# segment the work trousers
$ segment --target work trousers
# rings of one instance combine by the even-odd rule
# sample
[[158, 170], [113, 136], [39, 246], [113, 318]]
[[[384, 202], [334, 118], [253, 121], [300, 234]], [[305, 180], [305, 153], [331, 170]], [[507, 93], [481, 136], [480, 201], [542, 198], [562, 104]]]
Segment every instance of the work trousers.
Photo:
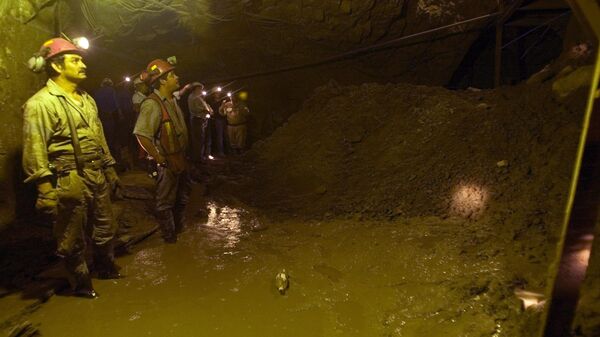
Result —
[[244, 123], [243, 125], [228, 125], [227, 127], [229, 142], [232, 149], [241, 150], [245, 148], [247, 135], [247, 127]]
[[209, 155], [211, 155], [211, 147], [212, 143], [211, 132], [209, 125], [210, 119], [198, 117], [191, 117], [191, 147], [192, 151], [191, 156], [193, 161], [198, 162], [205, 158]]
[[215, 135], [215, 141], [216, 147], [215, 145], [216, 154], [222, 156], [225, 154], [225, 130], [227, 122], [225, 118], [220, 117], [216, 117], [213, 119], [213, 123]]
[[192, 184], [188, 170], [176, 174], [167, 167], [159, 166], [156, 189], [156, 211], [177, 210], [183, 210], [189, 201], [189, 197], [191, 192]]
[[84, 254], [87, 237], [91, 238], [95, 248], [103, 254], [112, 255], [112, 246], [117, 228], [112, 212], [110, 196], [110, 188], [102, 169], [84, 169], [81, 177], [75, 169], [58, 175], [56, 185], [58, 200], [57, 215], [55, 219], [53, 228], [55, 237], [57, 241], [57, 254], [65, 259], [70, 273], [84, 274], [89, 272], [85, 260]]

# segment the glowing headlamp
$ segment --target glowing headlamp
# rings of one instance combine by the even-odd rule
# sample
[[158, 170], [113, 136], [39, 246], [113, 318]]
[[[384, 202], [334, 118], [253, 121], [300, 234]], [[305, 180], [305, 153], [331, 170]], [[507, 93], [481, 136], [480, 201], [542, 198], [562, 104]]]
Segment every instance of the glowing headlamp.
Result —
[[90, 43], [88, 39], [85, 37], [77, 37], [79, 38], [74, 38], [72, 41], [78, 48], [86, 50], [90, 47]]

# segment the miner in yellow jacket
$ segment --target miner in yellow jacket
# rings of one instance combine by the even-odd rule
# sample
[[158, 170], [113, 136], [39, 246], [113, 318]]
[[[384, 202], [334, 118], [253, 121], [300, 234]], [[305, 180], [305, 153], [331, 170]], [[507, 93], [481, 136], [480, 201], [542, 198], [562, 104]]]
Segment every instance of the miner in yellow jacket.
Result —
[[89, 270], [85, 260], [86, 236], [90, 234], [94, 252], [94, 267], [100, 278], [120, 278], [118, 268], [114, 263], [114, 239], [117, 227], [112, 213], [110, 196], [120, 185], [118, 177], [113, 167], [115, 161], [109, 152], [94, 100], [77, 85], [86, 78], [86, 67], [83, 62], [81, 49], [66, 39], [54, 38], [44, 43], [39, 52], [30, 59], [29, 65], [32, 70], [37, 72], [45, 70], [49, 78], [45, 86], [29, 99], [24, 105], [23, 142], [23, 167], [27, 177], [25, 182], [33, 182], [37, 185], [38, 195], [35, 208], [51, 216], [57, 244], [57, 255], [64, 260], [75, 295], [91, 298], [98, 296], [92, 286]]
[[227, 121], [227, 135], [231, 149], [234, 154], [238, 154], [242, 153], [246, 146], [247, 136], [247, 125], [250, 114], [250, 112], [246, 105], [240, 100], [236, 100], [232, 99], [231, 101], [227, 101], [222, 104], [219, 109], [220, 114], [226, 117]]

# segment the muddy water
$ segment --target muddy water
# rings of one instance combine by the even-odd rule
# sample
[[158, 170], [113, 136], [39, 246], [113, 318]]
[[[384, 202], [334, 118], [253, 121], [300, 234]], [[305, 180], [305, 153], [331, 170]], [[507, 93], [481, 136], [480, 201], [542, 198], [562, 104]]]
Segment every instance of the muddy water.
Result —
[[[133, 254], [118, 259], [127, 277], [117, 280], [95, 280], [100, 299], [92, 300], [55, 296], [29, 319], [39, 324], [43, 336], [317, 336], [508, 336], [503, 326], [510, 317], [496, 302], [495, 283], [505, 272], [501, 263], [491, 258], [472, 259], [464, 246], [465, 229], [460, 222], [433, 218], [381, 223], [354, 221], [266, 221], [236, 205], [211, 202], [191, 212], [191, 218], [177, 245], [166, 245], [156, 236], [137, 246]], [[283, 269], [290, 274], [290, 287], [284, 295], [277, 293], [274, 276]]]

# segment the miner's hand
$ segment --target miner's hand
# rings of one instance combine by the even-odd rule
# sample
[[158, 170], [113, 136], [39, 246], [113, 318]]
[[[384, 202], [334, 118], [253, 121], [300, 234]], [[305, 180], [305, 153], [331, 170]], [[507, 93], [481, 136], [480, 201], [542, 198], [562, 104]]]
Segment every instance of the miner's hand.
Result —
[[119, 200], [123, 198], [122, 191], [122, 186], [119, 178], [114, 168], [112, 166], [105, 169], [105, 176], [110, 186], [112, 194], [115, 198], [115, 199]]
[[35, 206], [38, 211], [44, 214], [48, 215], [53, 216], [57, 214], [58, 197], [56, 190], [52, 188], [48, 190], [43, 191], [38, 191], [38, 194]]

